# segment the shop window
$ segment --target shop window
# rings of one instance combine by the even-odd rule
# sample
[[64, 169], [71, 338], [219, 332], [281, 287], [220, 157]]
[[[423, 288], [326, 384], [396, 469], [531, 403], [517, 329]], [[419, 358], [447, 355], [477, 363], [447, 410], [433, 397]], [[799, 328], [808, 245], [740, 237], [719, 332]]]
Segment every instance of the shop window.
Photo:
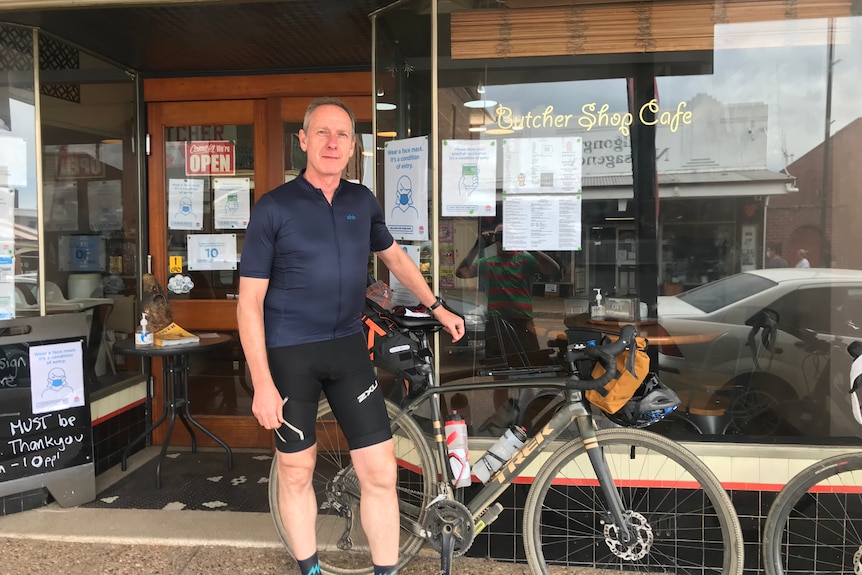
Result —
[[96, 388], [108, 386], [140, 372], [140, 362], [113, 355], [110, 350], [111, 342], [130, 336], [138, 323], [136, 317], [139, 237], [142, 229], [139, 212], [138, 155], [136, 148], [136, 84], [127, 72], [49, 36], [39, 34], [40, 55], [42, 170], [45, 254], [45, 296], [34, 289], [34, 296], [45, 298], [47, 313], [67, 313], [71, 311], [86, 314], [91, 327], [88, 348], [89, 379]]
[[[789, 413], [720, 432], [735, 441], [798, 441], [859, 435], [858, 427], [842, 408], [838, 389], [813, 389], [846, 378], [846, 339], [859, 336], [852, 290], [861, 280], [862, 258], [854, 240], [860, 214], [853, 196], [859, 180], [858, 153], [862, 146], [862, 111], [854, 83], [862, 71], [862, 19], [852, 14], [852, 2], [803, 2], [767, 7], [758, 2], [713, 3], [626, 2], [604, 5], [543, 6], [512, 0], [505, 6], [438, 13], [439, 37], [436, 74], [437, 162], [430, 167], [439, 182], [436, 197], [440, 238], [439, 280], [444, 295], [480, 318], [488, 315], [486, 285], [451, 272], [471, 251], [490, 220], [521, 231], [521, 243], [553, 255], [560, 266], [560, 281], [534, 276], [529, 302], [540, 344], [546, 346], [573, 315], [584, 317], [596, 287], [607, 295], [636, 297], [647, 311], [647, 324], [692, 331], [693, 338], [662, 347], [660, 358], [679, 371], [678, 384], [698, 387], [696, 396], [738, 399], [736, 391], [752, 389], [779, 400]], [[416, 1], [378, 14], [377, 79], [397, 108], [377, 114], [378, 122], [394, 127], [397, 140], [429, 134], [423, 115], [430, 100], [422, 63], [427, 62], [428, 17]], [[779, 306], [785, 332], [775, 350], [759, 351], [748, 346], [749, 318], [768, 306]], [[486, 346], [444, 346], [441, 362], [444, 382], [487, 364]], [[779, 246], [792, 267], [801, 248], [809, 255], [814, 271], [765, 270], [765, 245]], [[794, 425], [790, 401], [828, 397], [814, 425]], [[803, 339], [810, 330], [829, 340], [829, 353], [807, 350]], [[580, 151], [580, 173], [568, 173], [564, 154], [576, 145]], [[577, 212], [559, 200], [567, 193], [577, 197]], [[554, 245], [562, 236], [579, 244]], [[470, 206], [468, 196], [484, 199]]]

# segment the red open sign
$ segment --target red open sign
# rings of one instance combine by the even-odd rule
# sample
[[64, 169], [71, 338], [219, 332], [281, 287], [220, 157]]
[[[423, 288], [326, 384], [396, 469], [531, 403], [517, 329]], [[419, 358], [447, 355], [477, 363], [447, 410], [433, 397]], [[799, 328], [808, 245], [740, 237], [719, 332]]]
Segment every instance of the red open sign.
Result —
[[235, 175], [235, 145], [229, 141], [192, 141], [185, 144], [185, 170], [187, 176], [218, 175]]

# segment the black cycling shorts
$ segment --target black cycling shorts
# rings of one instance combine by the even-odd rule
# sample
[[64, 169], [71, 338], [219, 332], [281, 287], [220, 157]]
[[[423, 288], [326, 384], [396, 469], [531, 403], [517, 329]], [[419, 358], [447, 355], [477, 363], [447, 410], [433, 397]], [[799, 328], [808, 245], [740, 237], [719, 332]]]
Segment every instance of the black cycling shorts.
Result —
[[273, 379], [281, 395], [285, 399], [283, 411], [285, 422], [275, 433], [276, 446], [279, 451], [287, 453], [299, 452], [316, 444], [315, 424], [321, 392], [325, 394], [351, 450], [378, 444], [391, 438], [390, 424], [383, 396], [370, 360], [365, 339], [362, 333], [334, 340], [268, 349], [268, 360]]

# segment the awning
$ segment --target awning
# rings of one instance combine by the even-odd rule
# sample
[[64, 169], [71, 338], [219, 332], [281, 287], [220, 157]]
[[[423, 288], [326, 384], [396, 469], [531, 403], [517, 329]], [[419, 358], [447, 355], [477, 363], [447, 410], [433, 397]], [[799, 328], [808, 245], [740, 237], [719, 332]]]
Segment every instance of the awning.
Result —
[[[723, 197], [743, 197], [774, 195], [792, 193], [797, 191], [794, 178], [781, 173], [763, 169], [759, 170], [724, 171], [716, 172], [668, 173], [658, 175], [659, 191], [659, 199]], [[633, 179], [631, 175], [609, 175], [605, 176], [585, 176], [582, 181], [584, 190], [583, 199], [633, 199]]]

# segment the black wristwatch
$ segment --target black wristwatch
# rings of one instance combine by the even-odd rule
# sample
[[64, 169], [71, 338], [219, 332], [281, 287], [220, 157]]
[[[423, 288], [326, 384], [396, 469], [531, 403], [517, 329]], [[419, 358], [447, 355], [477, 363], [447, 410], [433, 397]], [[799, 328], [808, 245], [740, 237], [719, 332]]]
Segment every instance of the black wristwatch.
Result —
[[443, 305], [443, 300], [438, 296], [437, 298], [436, 296], [436, 301], [430, 306], [428, 308], [429, 311], [433, 311]]

